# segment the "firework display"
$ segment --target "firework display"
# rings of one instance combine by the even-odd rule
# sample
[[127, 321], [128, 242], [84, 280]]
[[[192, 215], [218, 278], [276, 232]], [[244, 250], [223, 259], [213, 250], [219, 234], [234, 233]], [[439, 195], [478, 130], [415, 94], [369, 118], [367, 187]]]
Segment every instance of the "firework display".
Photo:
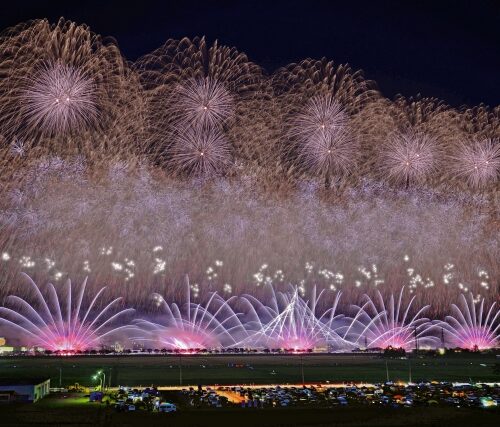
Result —
[[[55, 287], [49, 283], [46, 298], [29, 276], [25, 275], [30, 285], [33, 299], [30, 304], [30, 299], [25, 300], [17, 296], [8, 296], [6, 307], [0, 307], [0, 323], [6, 325], [22, 337], [23, 344], [42, 348], [53, 351], [76, 351], [98, 347], [108, 335], [115, 334], [127, 328], [122, 319], [134, 309], [115, 310], [121, 298], [117, 298], [103, 304], [101, 298], [105, 288], [101, 289], [91, 300], [87, 306], [83, 303], [85, 294], [86, 282], [85, 280], [76, 295], [73, 294], [71, 280], [66, 281], [65, 295], [59, 294]], [[119, 326], [114, 325], [119, 322]]]
[[[95, 348], [108, 342], [120, 332], [129, 341], [152, 347], [185, 352], [213, 349], [285, 350], [298, 352], [318, 350], [339, 352], [362, 348], [367, 349], [401, 348], [407, 351], [414, 349], [433, 349], [448, 346], [473, 350], [495, 348], [499, 339], [497, 319], [500, 313], [494, 304], [483, 314], [484, 298], [477, 310], [472, 295], [468, 306], [465, 296], [461, 295], [462, 310], [452, 303], [454, 315], [442, 320], [432, 321], [422, 315], [430, 306], [414, 307], [415, 295], [406, 302], [403, 287], [396, 298], [392, 294], [387, 301], [378, 291], [376, 303], [365, 293], [363, 305], [349, 307], [355, 316], [347, 316], [338, 309], [341, 292], [336, 292], [328, 301], [323, 290], [318, 295], [315, 287], [309, 297], [301, 297], [299, 287], [290, 287], [286, 292], [277, 291], [270, 285], [266, 286], [267, 293], [260, 298], [247, 294], [240, 297], [233, 296], [226, 299], [214, 292], [209, 295], [204, 303], [191, 302], [192, 290], [188, 283], [185, 289], [187, 298], [185, 304], [169, 303], [159, 294], [152, 295], [152, 301], [157, 311], [144, 318], [122, 321], [133, 309], [115, 310], [120, 297], [97, 308], [103, 289], [98, 292], [85, 310], [82, 305], [86, 284], [85, 280], [74, 302], [70, 280], [66, 284], [65, 301], [61, 304], [61, 298], [52, 284], [48, 284], [48, 297], [44, 298], [38, 286], [27, 276], [35, 302], [31, 304], [18, 296], [9, 296], [6, 307], [0, 307], [0, 323], [8, 326], [22, 343], [54, 351], [81, 351]], [[114, 325], [121, 317], [121, 326]]]
[[[88, 27], [62, 19], [55, 23], [37, 19], [5, 30], [0, 37], [0, 267], [1, 334], [20, 330], [30, 344], [55, 350], [90, 348], [118, 332], [149, 346], [174, 349], [234, 347], [349, 350], [358, 347], [453, 346], [487, 348], [498, 345], [498, 304], [500, 273], [500, 108], [483, 106], [454, 108], [435, 98], [398, 96], [387, 100], [361, 72], [326, 59], [306, 59], [268, 73], [235, 48], [201, 38], [171, 40], [132, 64], [123, 57], [116, 42], [93, 33]], [[129, 314], [127, 310], [111, 315], [120, 298], [140, 312], [135, 320], [111, 327]], [[103, 282], [113, 299], [100, 315], [90, 314], [99, 304]], [[21, 273], [29, 274], [34, 300], [17, 297], [24, 291]], [[70, 283], [62, 289], [68, 278], [84, 283], [74, 305]], [[46, 299], [34, 283], [52, 281]], [[86, 289], [96, 295], [82, 317]], [[191, 277], [186, 300], [185, 275]]]

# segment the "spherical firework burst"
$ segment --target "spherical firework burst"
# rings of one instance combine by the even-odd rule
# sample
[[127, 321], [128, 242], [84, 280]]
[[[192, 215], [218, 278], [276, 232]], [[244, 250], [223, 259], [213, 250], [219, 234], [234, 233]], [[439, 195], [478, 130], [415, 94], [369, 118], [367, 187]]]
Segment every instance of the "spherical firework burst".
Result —
[[49, 283], [47, 297], [45, 298], [39, 288], [29, 276], [25, 275], [29, 282], [34, 298], [25, 300], [17, 296], [8, 296], [7, 301], [8, 306], [0, 307], [0, 324], [5, 325], [32, 346], [39, 347], [54, 351], [80, 351], [95, 348], [107, 337], [129, 327], [125, 324], [113, 327], [112, 325], [129, 313], [133, 312], [133, 309], [115, 310], [121, 298], [117, 298], [105, 304], [104, 308], [99, 307], [99, 300], [105, 288], [101, 289], [93, 298], [85, 309], [83, 300], [86, 286], [86, 279], [83, 283], [76, 297], [73, 293], [70, 279], [66, 283], [65, 295], [58, 293], [53, 285]]
[[[168, 40], [162, 47], [138, 60], [136, 67], [141, 76], [148, 108], [148, 138], [151, 154], [164, 160], [163, 154], [173, 136], [177, 131], [184, 132], [191, 126], [204, 127], [219, 127], [226, 137], [233, 134], [231, 130], [238, 122], [240, 126], [245, 122], [240, 120], [250, 110], [255, 109], [256, 100], [262, 99], [265, 86], [262, 70], [236, 49], [220, 45], [216, 42], [209, 46], [204, 38], [185, 39], [179, 40]], [[241, 142], [228, 140], [236, 148]], [[247, 138], [252, 139], [257, 136], [246, 133]]]
[[220, 129], [207, 127], [191, 127], [184, 131], [179, 130], [175, 136], [171, 154], [171, 160], [173, 169], [179, 173], [194, 176], [208, 177], [222, 174], [230, 164], [231, 158], [231, 153], [229, 145], [226, 138]]
[[315, 96], [291, 119], [290, 134], [291, 137], [300, 141], [307, 141], [314, 138], [335, 136], [338, 132], [346, 127], [348, 122], [348, 117], [341, 105], [330, 96]]
[[138, 77], [132, 72], [113, 41], [104, 41], [86, 26], [61, 19], [54, 25], [45, 20], [36, 20], [8, 29], [0, 39], [0, 68], [2, 75], [0, 82], [0, 131], [9, 141], [17, 138], [51, 148], [59, 153], [69, 149], [73, 154], [75, 147], [89, 156], [96, 154], [96, 147], [100, 158], [107, 152], [139, 152], [140, 136], [142, 126], [142, 102]]
[[425, 183], [429, 176], [438, 168], [439, 153], [436, 140], [427, 134], [411, 131], [394, 133], [390, 138], [388, 142], [381, 150], [379, 154], [380, 164], [380, 172], [383, 178], [396, 184], [404, 184], [407, 189], [411, 183]]
[[32, 77], [27, 77], [23, 88], [24, 94], [24, 101], [20, 106], [23, 121], [29, 128], [40, 128], [47, 136], [62, 135], [81, 130], [96, 124], [98, 113], [96, 106], [97, 101], [93, 83], [91, 79], [87, 78], [76, 68], [59, 63], [46, 64]]
[[191, 80], [180, 84], [175, 90], [171, 107], [171, 113], [178, 126], [181, 124], [186, 126], [209, 127], [216, 127], [221, 126], [231, 117], [234, 112], [234, 104], [233, 99], [228, 90], [220, 83], [210, 78]]
[[457, 154], [450, 159], [452, 166], [452, 172], [457, 178], [465, 180], [470, 187], [475, 188], [483, 188], [490, 184], [495, 184], [498, 180], [500, 172], [500, 144], [498, 140], [487, 140], [479, 142], [475, 142], [467, 144], [463, 143], [459, 148]]
[[348, 117], [341, 106], [331, 97], [318, 96], [311, 99], [305, 107], [296, 115], [292, 118], [290, 129], [290, 138], [294, 142], [293, 149], [296, 153], [297, 162], [299, 167], [303, 167], [314, 174], [325, 177], [325, 185], [328, 189], [330, 182], [330, 176], [335, 175], [340, 178], [348, 174], [356, 160], [357, 146], [348, 127]]
[[453, 315], [446, 316], [446, 321], [437, 323], [445, 330], [449, 340], [448, 343], [454, 346], [474, 350], [480, 350], [493, 348], [497, 346], [499, 342], [499, 334], [500, 324], [498, 321], [500, 311], [494, 302], [486, 313], [484, 310], [485, 299], [483, 298], [476, 302], [471, 294], [468, 302], [463, 294], [460, 297], [460, 308], [457, 304], [452, 304]]
[[[364, 80], [361, 71], [352, 71], [348, 65], [337, 65], [325, 59], [318, 61], [308, 59], [296, 64], [291, 64], [275, 72], [272, 78], [272, 83], [283, 124], [282, 147], [281, 145], [283, 167], [288, 169], [290, 174], [305, 168], [325, 177], [325, 185], [329, 187], [329, 176], [331, 172], [345, 174], [345, 167], [338, 168], [342, 162], [331, 155], [333, 151], [342, 152], [342, 157], [350, 159], [346, 164], [348, 170], [353, 164], [351, 154], [356, 151], [355, 143], [352, 147], [352, 153], [346, 153], [353, 141], [357, 141], [356, 132], [346, 124], [368, 104], [379, 97], [371, 82]], [[297, 150], [300, 146], [304, 150]]]

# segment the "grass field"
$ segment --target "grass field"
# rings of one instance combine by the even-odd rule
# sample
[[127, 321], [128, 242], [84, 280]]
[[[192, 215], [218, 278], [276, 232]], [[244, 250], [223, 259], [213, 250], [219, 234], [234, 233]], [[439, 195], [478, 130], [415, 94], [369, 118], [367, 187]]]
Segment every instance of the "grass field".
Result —
[[351, 427], [364, 426], [403, 426], [407, 427], [446, 426], [478, 426], [485, 427], [498, 425], [499, 410], [486, 410], [466, 408], [438, 407], [401, 408], [397, 409], [367, 406], [337, 407], [332, 409], [314, 408], [296, 408], [256, 409], [245, 408], [185, 410], [175, 414], [150, 413], [143, 411], [135, 413], [117, 413], [110, 407], [97, 403], [90, 403], [84, 398], [61, 398], [50, 396], [35, 404], [13, 405], [0, 406], [0, 425], [4, 427], [43, 426], [57, 426], [61, 425], [84, 426], [162, 426], [184, 427], [226, 425], [242, 427], [267, 426], [347, 426]]
[[[408, 380], [411, 367], [412, 380], [425, 379], [432, 380], [500, 382], [500, 374], [494, 372], [494, 365], [499, 362], [494, 355], [468, 354], [453, 354], [442, 356], [413, 358], [409, 360], [393, 359], [384, 359], [371, 355], [340, 355], [312, 354], [303, 356], [304, 376], [307, 383], [355, 381], [381, 382], [386, 380], [386, 360], [390, 380]], [[0, 378], [24, 378], [46, 376], [51, 378], [51, 386], [58, 387], [61, 373], [62, 386], [77, 383], [89, 386], [93, 385], [92, 376], [98, 370], [105, 370], [107, 385], [110, 378], [112, 386], [122, 385], [137, 386], [155, 385], [160, 386], [179, 385], [180, 379], [179, 356], [83, 356], [77, 357], [8, 357], [0, 358]], [[301, 382], [301, 356], [296, 355], [181, 355], [183, 385], [244, 384], [281, 384]]]

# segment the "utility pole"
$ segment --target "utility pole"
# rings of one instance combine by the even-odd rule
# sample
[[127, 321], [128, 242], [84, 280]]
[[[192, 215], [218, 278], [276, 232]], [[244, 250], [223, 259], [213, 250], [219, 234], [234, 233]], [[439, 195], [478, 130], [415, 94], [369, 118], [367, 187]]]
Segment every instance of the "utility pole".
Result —
[[181, 387], [182, 385], [182, 357], [180, 352], [179, 354], [179, 383]]
[[409, 364], [409, 383], [412, 383], [412, 375], [411, 364], [411, 360], [412, 359], [408, 358]]
[[414, 331], [415, 347], [415, 353], [417, 356], [419, 348], [418, 347], [418, 339], [417, 330], [417, 326], [414, 326]]
[[444, 329], [442, 326], [441, 331], [441, 340], [442, 348], [445, 349], [446, 347], [444, 331]]
[[304, 368], [303, 359], [303, 355], [301, 352], [300, 356], [301, 370], [302, 384], [303, 388], [305, 385]]

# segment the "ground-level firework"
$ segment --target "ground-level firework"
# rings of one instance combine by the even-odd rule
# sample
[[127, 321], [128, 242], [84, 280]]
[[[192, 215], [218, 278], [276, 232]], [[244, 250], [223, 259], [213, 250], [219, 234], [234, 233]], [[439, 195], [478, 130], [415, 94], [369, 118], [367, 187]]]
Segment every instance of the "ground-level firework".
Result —
[[103, 287], [87, 304], [84, 303], [86, 279], [83, 283], [77, 293], [73, 293], [71, 281], [67, 281], [64, 290], [57, 291], [53, 284], [48, 284], [45, 298], [38, 286], [26, 275], [29, 285], [30, 297], [25, 299], [15, 296], [7, 297], [7, 306], [0, 308], [0, 324], [6, 328], [10, 335], [17, 337], [23, 344], [52, 351], [67, 352], [73, 352], [99, 347], [109, 335], [115, 334], [127, 328], [127, 324], [123, 322], [126, 315], [132, 313], [133, 309], [116, 310], [120, 297], [102, 304]]
[[113, 313], [120, 297], [98, 308], [98, 302], [104, 289], [98, 292], [85, 310], [82, 303], [86, 285], [85, 281], [74, 302], [71, 290], [71, 282], [67, 281], [65, 300], [52, 284], [48, 284], [47, 298], [43, 297], [39, 287], [28, 277], [35, 301], [31, 304], [18, 296], [8, 296], [6, 307], [0, 307], [0, 323], [8, 337], [17, 337], [21, 343], [53, 351], [79, 352], [110, 343], [119, 336], [127, 348], [138, 343], [143, 348], [153, 348], [179, 352], [238, 349], [268, 351], [308, 352], [313, 351], [334, 352], [394, 348], [405, 350], [432, 349], [446, 346], [444, 333], [452, 335], [447, 345], [472, 350], [492, 348], [498, 346], [498, 319], [500, 312], [493, 304], [484, 319], [482, 300], [477, 315], [472, 296], [470, 308], [462, 295], [463, 312], [454, 304], [455, 317], [449, 316], [443, 321], [424, 318], [423, 314], [430, 306], [419, 307], [414, 304], [416, 296], [406, 299], [402, 288], [396, 299], [392, 294], [386, 301], [379, 291], [375, 302], [366, 294], [364, 305], [350, 307], [355, 316], [351, 317], [339, 310], [340, 292], [326, 298], [323, 291], [317, 295], [315, 287], [310, 297], [302, 297], [298, 287], [291, 287], [286, 291], [278, 291], [267, 285], [267, 292], [260, 299], [252, 295], [232, 296], [226, 299], [214, 292], [202, 303], [191, 302], [191, 289], [187, 286], [187, 298], [184, 304], [170, 303], [157, 293], [152, 296], [153, 304], [160, 312], [152, 312], [135, 320], [125, 319], [132, 309], [126, 309]]

